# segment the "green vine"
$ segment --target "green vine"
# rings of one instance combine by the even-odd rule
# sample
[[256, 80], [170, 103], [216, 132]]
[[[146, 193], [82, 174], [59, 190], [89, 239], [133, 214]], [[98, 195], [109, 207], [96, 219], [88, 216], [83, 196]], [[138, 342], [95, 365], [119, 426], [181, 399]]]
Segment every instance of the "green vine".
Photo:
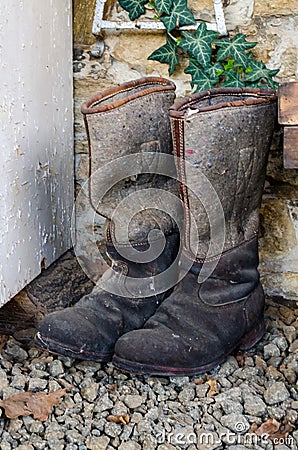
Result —
[[141, 0], [119, 0], [120, 5], [128, 12], [131, 20], [135, 20], [145, 13], [147, 7], [154, 10], [156, 20], [161, 20], [166, 28], [166, 43], [151, 54], [147, 59], [169, 64], [169, 75], [172, 75], [179, 63], [179, 57], [183, 52], [190, 62], [184, 73], [191, 74], [191, 84], [195, 92], [216, 87], [242, 87], [246, 86], [264, 88], [270, 87], [276, 89], [278, 85], [273, 79], [279, 70], [269, 70], [264, 63], [256, 60], [251, 50], [258, 42], [248, 42], [245, 34], [239, 33], [232, 38], [228, 36], [222, 36], [217, 32], [209, 30], [203, 21], [194, 32], [182, 31], [181, 27], [185, 25], [195, 25], [196, 21], [191, 11], [187, 6], [187, 0]]

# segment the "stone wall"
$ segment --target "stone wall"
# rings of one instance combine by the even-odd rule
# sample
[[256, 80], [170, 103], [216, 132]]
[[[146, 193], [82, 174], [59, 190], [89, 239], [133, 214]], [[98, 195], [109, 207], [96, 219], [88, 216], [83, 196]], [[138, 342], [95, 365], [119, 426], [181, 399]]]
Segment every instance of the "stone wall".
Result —
[[[148, 61], [147, 57], [164, 42], [164, 32], [124, 31], [103, 31], [105, 46], [104, 54], [98, 60], [91, 55], [91, 47], [94, 41], [91, 31], [95, 0], [74, 0], [74, 63], [76, 182], [79, 190], [88, 176], [88, 161], [86, 136], [80, 112], [80, 105], [87, 97], [110, 86], [144, 76], [155, 75], [168, 77], [167, 66], [154, 61]], [[260, 239], [261, 273], [267, 294], [279, 296], [298, 301], [298, 170], [283, 168], [282, 130], [278, 130], [271, 149], [261, 215]], [[280, 68], [277, 82], [298, 81], [298, 0], [225, 0], [225, 13], [228, 30], [232, 33], [245, 32], [252, 41], [259, 41], [254, 51], [256, 56], [268, 65], [270, 69]], [[97, 216], [95, 221], [97, 237], [92, 236], [92, 228], [90, 220], [93, 215], [88, 206], [87, 196], [81, 192], [78, 203], [78, 252], [92, 268], [96, 264], [97, 252], [94, 240], [101, 237], [103, 220]], [[213, 0], [189, 0], [188, 4], [198, 19], [214, 23]], [[189, 76], [184, 73], [182, 66], [171, 78], [177, 86], [177, 95], [181, 97], [187, 95], [191, 92]], [[115, 0], [108, 0], [104, 19], [113, 20], [128, 20], [128, 16]]]

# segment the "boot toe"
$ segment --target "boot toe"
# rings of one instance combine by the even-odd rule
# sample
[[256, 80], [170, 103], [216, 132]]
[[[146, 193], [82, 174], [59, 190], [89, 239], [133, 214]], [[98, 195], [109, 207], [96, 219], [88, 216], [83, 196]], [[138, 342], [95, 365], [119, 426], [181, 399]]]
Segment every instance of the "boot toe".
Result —
[[187, 371], [188, 373], [192, 371], [190, 364], [190, 358], [194, 365], [193, 369], [196, 374], [198, 369], [195, 365], [197, 361], [201, 361], [208, 355], [203, 355], [205, 349], [203, 348], [200, 356], [195, 353], [190, 342], [186, 341], [180, 336], [175, 334], [165, 326], [154, 329], [143, 329], [130, 332], [122, 336], [116, 343], [113, 362], [116, 367], [122, 370], [132, 373], [158, 375], [182, 375]]
[[37, 344], [41, 347], [46, 349], [50, 352], [79, 359], [99, 361], [105, 362], [111, 360], [114, 349], [110, 346], [112, 329], [107, 333], [101, 332], [99, 335], [99, 327], [95, 327], [93, 323], [85, 312], [85, 311], [78, 308], [68, 308], [67, 310], [59, 311], [50, 314], [43, 319], [40, 325], [35, 339]]

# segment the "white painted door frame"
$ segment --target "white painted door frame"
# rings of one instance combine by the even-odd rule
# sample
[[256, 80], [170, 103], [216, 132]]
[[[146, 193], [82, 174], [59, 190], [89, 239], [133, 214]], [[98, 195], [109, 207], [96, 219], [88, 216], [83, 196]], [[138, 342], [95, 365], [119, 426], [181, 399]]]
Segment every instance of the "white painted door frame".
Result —
[[73, 151], [73, 112], [72, 67], [72, 9], [71, 0], [10, 0], [0, 2], [0, 306], [4, 304], [39, 274], [43, 266], [48, 266], [71, 246], [70, 231], [71, 217], [73, 205], [74, 164]]

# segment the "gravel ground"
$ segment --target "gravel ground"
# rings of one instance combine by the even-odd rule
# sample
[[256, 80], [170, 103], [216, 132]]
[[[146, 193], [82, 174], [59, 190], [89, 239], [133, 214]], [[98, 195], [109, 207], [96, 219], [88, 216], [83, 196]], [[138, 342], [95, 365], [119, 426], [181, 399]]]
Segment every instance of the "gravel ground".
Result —
[[145, 376], [132, 376], [119, 372], [110, 364], [105, 365], [55, 356], [10, 337], [3, 348], [0, 363], [0, 398], [5, 399], [17, 393], [31, 391], [52, 392], [65, 387], [67, 392], [58, 405], [54, 406], [48, 420], [43, 422], [30, 416], [8, 419], [2, 408], [0, 422], [0, 450], [8, 450], [14, 448], [25, 450], [37, 449], [72, 450], [78, 449], [109, 450], [116, 449], [123, 450], [222, 449], [241, 450], [250, 449], [298, 449], [298, 399], [297, 384], [298, 362], [297, 309], [268, 301], [266, 309], [267, 332], [263, 340], [249, 353], [230, 356], [225, 363], [206, 374], [194, 377], [181, 377], [165, 378]]

